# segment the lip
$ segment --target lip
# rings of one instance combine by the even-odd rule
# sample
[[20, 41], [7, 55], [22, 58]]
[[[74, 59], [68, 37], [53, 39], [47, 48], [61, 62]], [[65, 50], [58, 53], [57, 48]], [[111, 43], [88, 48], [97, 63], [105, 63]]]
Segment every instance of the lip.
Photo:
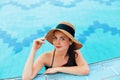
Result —
[[56, 46], [56, 48], [61, 48], [61, 46]]

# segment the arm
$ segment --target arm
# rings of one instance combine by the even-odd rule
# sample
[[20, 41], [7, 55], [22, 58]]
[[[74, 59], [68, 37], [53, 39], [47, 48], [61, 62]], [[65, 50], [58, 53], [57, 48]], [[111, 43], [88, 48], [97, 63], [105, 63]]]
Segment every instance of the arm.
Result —
[[34, 64], [34, 59], [36, 52], [41, 46], [43, 43], [43, 41], [41, 41], [45, 39], [39, 39], [40, 40], [35, 40], [32, 47], [30, 54], [25, 65], [22, 77], [22, 80], [32, 80], [37, 74], [44, 64], [44, 61], [42, 61], [43, 56], [38, 57], [38, 58]]
[[58, 72], [69, 73], [70, 74], [81, 75], [85, 75], [89, 74], [89, 69], [88, 65], [80, 53], [79, 53], [77, 58], [76, 59], [77, 66], [67, 67], [62, 67], [58, 68]]
[[79, 51], [75, 51], [78, 53], [78, 57], [76, 57], [76, 60], [77, 66], [65, 67], [61, 67], [51, 68], [46, 71], [45, 74], [53, 73], [60, 72], [71, 74], [78, 75], [85, 75], [89, 74], [89, 69], [88, 65], [84, 59], [83, 58]]

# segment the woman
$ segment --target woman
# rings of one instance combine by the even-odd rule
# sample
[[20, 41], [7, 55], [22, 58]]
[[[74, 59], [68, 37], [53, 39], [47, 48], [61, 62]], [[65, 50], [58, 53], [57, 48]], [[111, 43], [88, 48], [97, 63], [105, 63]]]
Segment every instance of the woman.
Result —
[[[66, 22], [62, 22], [55, 28], [57, 29], [50, 30], [47, 34], [45, 38], [41, 38], [37, 40], [34, 41], [33, 44], [30, 54], [26, 63], [25, 66], [23, 73], [23, 77], [22, 75], [23, 80], [32, 80], [37, 74], [41, 69], [44, 65], [46, 68], [46, 72], [45, 70], [44, 74], [53, 74], [59, 72], [71, 74], [78, 75], [87, 75], [89, 73], [89, 69], [88, 65], [84, 59], [79, 51], [79, 50], [82, 46], [82, 44], [80, 43], [74, 38], [75, 32], [74, 26], [70, 23]], [[54, 45], [55, 49], [53, 51], [47, 52], [38, 57], [35, 63], [34, 62], [34, 57], [36, 53], [36, 52], [41, 46], [44, 42], [46, 40], [47, 40], [52, 44]]]

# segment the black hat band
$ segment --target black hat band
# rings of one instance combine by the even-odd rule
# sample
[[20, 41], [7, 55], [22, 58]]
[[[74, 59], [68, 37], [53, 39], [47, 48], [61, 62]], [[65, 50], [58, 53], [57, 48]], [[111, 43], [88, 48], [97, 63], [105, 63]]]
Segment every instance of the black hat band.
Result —
[[56, 28], [57, 29], [62, 29], [66, 31], [72, 35], [74, 37], [75, 32], [74, 29], [67, 25], [63, 24], [59, 24]]

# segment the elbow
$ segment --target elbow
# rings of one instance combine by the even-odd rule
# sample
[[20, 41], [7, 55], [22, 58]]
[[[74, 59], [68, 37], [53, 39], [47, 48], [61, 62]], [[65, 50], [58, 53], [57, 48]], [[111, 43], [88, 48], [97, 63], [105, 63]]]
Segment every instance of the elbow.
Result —
[[89, 69], [84, 69], [83, 73], [81, 74], [83, 75], [87, 75], [91, 72], [90, 71]]
[[22, 80], [32, 80], [32, 78], [30, 77], [22, 76]]

